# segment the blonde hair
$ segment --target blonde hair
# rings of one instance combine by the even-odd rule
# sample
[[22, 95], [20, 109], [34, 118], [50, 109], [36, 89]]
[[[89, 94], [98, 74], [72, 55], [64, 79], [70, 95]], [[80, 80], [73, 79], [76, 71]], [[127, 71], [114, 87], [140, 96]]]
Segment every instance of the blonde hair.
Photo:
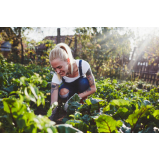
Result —
[[[66, 44], [64, 43], [60, 43], [56, 45], [54, 49], [52, 49], [49, 55], [49, 60], [51, 64], [51, 61], [57, 58], [59, 58], [64, 61], [67, 61], [68, 57], [70, 59], [71, 69], [71, 74], [73, 74], [73, 67], [74, 59], [72, 55], [70, 47]], [[61, 79], [61, 78], [60, 74], [57, 73], [59, 79]]]

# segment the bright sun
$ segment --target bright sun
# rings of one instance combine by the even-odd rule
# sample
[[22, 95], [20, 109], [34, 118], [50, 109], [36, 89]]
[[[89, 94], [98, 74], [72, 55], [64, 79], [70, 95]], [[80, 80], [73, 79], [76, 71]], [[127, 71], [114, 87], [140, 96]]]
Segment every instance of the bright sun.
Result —
[[141, 37], [145, 36], [143, 35], [154, 34], [158, 36], [159, 34], [159, 28], [157, 27], [131, 27], [130, 29], [136, 33], [134, 34], [137, 34]]

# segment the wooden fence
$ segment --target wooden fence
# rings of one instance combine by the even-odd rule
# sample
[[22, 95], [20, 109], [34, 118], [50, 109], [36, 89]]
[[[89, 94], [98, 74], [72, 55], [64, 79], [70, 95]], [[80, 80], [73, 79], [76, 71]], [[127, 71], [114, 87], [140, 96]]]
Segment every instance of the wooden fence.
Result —
[[133, 75], [134, 79], [137, 78], [137, 77], [146, 81], [153, 84], [159, 85], [159, 56], [153, 58], [155, 59], [152, 61], [152, 63], [150, 59], [145, 59], [147, 60], [142, 59], [138, 60], [133, 67], [132, 77]]
[[[114, 69], [114, 68], [109, 70], [111, 71], [105, 73], [105, 76], [112, 78], [117, 78], [123, 80], [137, 80], [141, 79], [147, 82], [152, 84], [159, 85], [159, 56], [150, 56], [146, 58], [145, 59], [144, 52], [139, 55], [141, 56], [134, 55], [135, 49], [134, 50], [130, 58], [130, 60], [128, 56], [117, 57], [119, 60], [115, 63], [119, 63], [122, 66], [120, 70], [120, 68]], [[125, 65], [127, 66], [127, 70], [125, 69]], [[113, 65], [114, 67], [114, 64]], [[116, 64], [115, 65], [116, 67]]]

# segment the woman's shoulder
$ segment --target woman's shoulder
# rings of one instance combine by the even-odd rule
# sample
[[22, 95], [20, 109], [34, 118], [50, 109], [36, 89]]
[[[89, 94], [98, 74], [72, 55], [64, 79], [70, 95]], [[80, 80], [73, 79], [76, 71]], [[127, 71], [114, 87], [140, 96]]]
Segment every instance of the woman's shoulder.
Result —
[[82, 73], [85, 74], [87, 74], [85, 73], [89, 70], [87, 69], [90, 69], [90, 64], [86, 61], [82, 59], [76, 59], [77, 66], [79, 67], [79, 61], [82, 60]]
[[82, 61], [82, 66], [84, 66], [88, 68], [90, 67], [89, 63], [87, 61], [83, 60]]
[[84, 64], [89, 65], [89, 64], [86, 60], [80, 59], [76, 59], [76, 63], [77, 63], [79, 67], [79, 61], [82, 60], [82, 64]]

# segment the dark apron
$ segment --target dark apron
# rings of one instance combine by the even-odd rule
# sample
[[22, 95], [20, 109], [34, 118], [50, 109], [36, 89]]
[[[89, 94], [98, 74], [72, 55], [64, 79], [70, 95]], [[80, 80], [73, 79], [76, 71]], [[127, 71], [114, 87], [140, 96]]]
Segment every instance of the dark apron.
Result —
[[79, 60], [79, 69], [80, 77], [74, 81], [70, 83], [66, 82], [65, 81], [63, 77], [62, 78], [62, 82], [63, 82], [59, 89], [59, 91], [63, 88], [65, 88], [69, 90], [69, 94], [67, 98], [62, 98], [66, 100], [68, 99], [76, 93], [83, 93], [78, 91], [80, 90], [78, 89], [80, 84], [79, 85], [79, 81], [82, 79], [84, 79], [82, 80], [87, 79], [87, 80], [84, 80], [88, 82], [87, 83], [86, 87], [85, 87], [83, 92], [89, 88], [89, 84], [88, 79], [87, 78], [82, 75], [82, 60]]

